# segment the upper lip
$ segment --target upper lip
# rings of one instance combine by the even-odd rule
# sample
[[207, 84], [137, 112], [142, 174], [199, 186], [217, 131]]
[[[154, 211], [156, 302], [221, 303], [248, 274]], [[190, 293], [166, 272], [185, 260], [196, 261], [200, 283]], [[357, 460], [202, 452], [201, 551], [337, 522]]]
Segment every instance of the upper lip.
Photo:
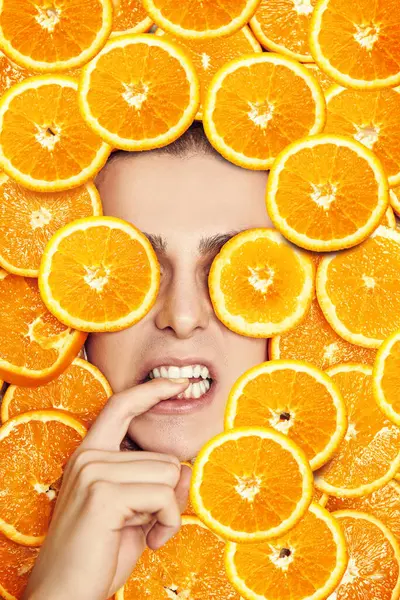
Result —
[[138, 374], [138, 381], [144, 381], [150, 371], [155, 368], [159, 368], [163, 366], [177, 366], [181, 367], [189, 365], [194, 365], [198, 364], [208, 367], [211, 379], [216, 379], [216, 365], [208, 358], [197, 356], [193, 356], [182, 358], [170, 356], [163, 356], [156, 359], [145, 360]]

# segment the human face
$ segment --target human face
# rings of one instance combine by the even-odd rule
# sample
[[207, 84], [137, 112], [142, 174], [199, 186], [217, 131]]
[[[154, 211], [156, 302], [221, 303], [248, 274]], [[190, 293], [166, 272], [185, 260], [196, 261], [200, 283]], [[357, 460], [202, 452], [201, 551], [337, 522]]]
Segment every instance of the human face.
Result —
[[242, 169], [218, 157], [197, 155], [183, 158], [155, 153], [145, 153], [118, 157], [105, 167], [97, 183], [103, 204], [104, 214], [118, 217], [132, 223], [149, 237], [156, 251], [161, 269], [160, 287], [156, 303], [145, 317], [133, 326], [120, 332], [92, 334], [87, 343], [88, 359], [100, 368], [116, 393], [144, 381], [150, 369], [162, 366], [205, 365], [213, 379], [210, 389], [199, 398], [164, 401], [131, 422], [128, 434], [143, 450], [174, 454], [181, 460], [189, 460], [195, 457], [205, 442], [223, 430], [224, 411], [229, 392], [237, 378], [249, 368], [266, 360], [266, 340], [241, 336], [229, 330], [217, 319], [211, 304], [208, 287], [208, 272], [213, 259], [223, 245], [234, 233], [254, 227], [272, 227], [265, 206], [266, 173]]

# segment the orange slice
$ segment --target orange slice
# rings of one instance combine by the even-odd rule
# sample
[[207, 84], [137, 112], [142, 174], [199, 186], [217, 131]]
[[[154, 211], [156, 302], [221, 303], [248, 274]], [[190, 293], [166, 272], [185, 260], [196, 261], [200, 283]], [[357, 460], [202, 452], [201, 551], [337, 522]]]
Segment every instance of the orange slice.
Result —
[[86, 433], [86, 428], [78, 421], [68, 414], [61, 411], [47, 410], [49, 411], [32, 411], [19, 415], [8, 421], [0, 428], [0, 487], [2, 491], [2, 501], [0, 507], [0, 531], [12, 540], [22, 545], [37, 546], [43, 542], [50, 522], [58, 490], [61, 484], [62, 470], [71, 455], [81, 442]]
[[32, 75], [30, 71], [21, 67], [20, 67], [11, 61], [9, 59], [4, 53], [0, 51], [0, 97], [11, 87], [17, 83], [21, 82], [26, 78]]
[[258, 600], [262, 599], [275, 600], [317, 600], [328, 597], [340, 581], [346, 569], [348, 559], [344, 535], [337, 521], [324, 508], [313, 502], [303, 518], [287, 533], [275, 539], [261, 543], [239, 544], [228, 542], [226, 546], [226, 566], [228, 577], [239, 593], [249, 600]]
[[83, 331], [115, 331], [129, 327], [144, 317], [155, 303], [159, 286], [160, 272], [157, 257], [147, 237], [130, 223], [114, 217], [88, 217], [74, 221], [57, 231], [46, 246], [40, 267], [39, 280], [40, 293], [47, 307], [61, 322]]
[[237, 31], [247, 23], [255, 12], [260, 0], [238, 0], [221, 3], [217, 3], [213, 0], [203, 0], [199, 3], [188, 0], [181, 0], [178, 4], [167, 0], [143, 0], [143, 6], [157, 25], [168, 32], [183, 38], [211, 38], [230, 35]]
[[[176, 37], [168, 33], [166, 39], [170, 40], [180, 45], [189, 56], [193, 62], [200, 82], [200, 107], [196, 116], [197, 120], [202, 118], [202, 106], [211, 81], [216, 72], [228, 61], [245, 54], [257, 52], [261, 53], [262, 49], [249, 28], [246, 26], [237, 32], [227, 37], [222, 37], [210, 39], [189, 39]], [[165, 32], [158, 28], [156, 32], [157, 36], [164, 36]]]
[[325, 507], [328, 501], [329, 496], [326, 494], [321, 492], [321, 491], [314, 487], [313, 498], [313, 502], [315, 502], [319, 504], [323, 507]]
[[115, 600], [165, 600], [176, 597], [181, 598], [231, 600], [240, 600], [239, 594], [234, 590], [227, 577], [224, 565], [224, 556], [225, 542], [212, 533], [197, 517], [183, 515], [182, 520], [182, 525], [178, 533], [160, 548], [156, 552], [146, 548], [124, 586], [117, 592]]
[[15, 85], [4, 94], [0, 101], [0, 165], [7, 174], [29, 189], [45, 191], [58, 191], [76, 187], [92, 178], [103, 165], [110, 153], [110, 147], [94, 134], [79, 114], [78, 106], [77, 81], [64, 75], [44, 75], [28, 78]]
[[400, 185], [399, 185], [390, 190], [390, 202], [393, 209], [397, 215], [398, 216], [400, 216]]
[[387, 0], [377, 5], [369, 0], [358, 0], [357, 4], [340, 0], [319, 0], [314, 10], [310, 28], [310, 46], [315, 62], [336, 81], [346, 87], [368, 90], [395, 86], [400, 83], [400, 31], [396, 24], [400, 21], [400, 6], [397, 0]]
[[331, 134], [340, 134], [352, 137], [360, 142], [373, 151], [381, 162], [387, 176], [390, 186], [400, 185], [400, 88], [380, 90], [367, 92], [343, 88], [336, 84], [326, 93], [327, 109], [327, 119], [324, 132]]
[[66, 192], [34, 192], [23, 187], [4, 174], [0, 174], [0, 265], [8, 272], [28, 277], [38, 277], [40, 261], [46, 244], [55, 232], [64, 225], [78, 218], [83, 217], [102, 214], [101, 199], [93, 182]]
[[335, 82], [323, 71], [314, 63], [306, 63], [305, 65], [312, 73], [317, 80], [321, 87], [324, 93], [325, 94]]
[[271, 427], [287, 436], [303, 449], [312, 469], [317, 469], [330, 459], [346, 433], [347, 419], [344, 401], [336, 386], [326, 374], [310, 364], [299, 361], [282, 360], [265, 362], [246, 371], [234, 384], [230, 392], [225, 411], [225, 430], [243, 426]]
[[87, 334], [67, 328], [48, 312], [40, 297], [36, 280], [8, 274], [0, 268], [0, 376], [8, 382], [18, 385], [29, 386], [41, 385], [55, 378], [65, 370], [75, 357], [86, 340]]
[[298, 324], [307, 313], [313, 296], [314, 276], [314, 267], [310, 258], [304, 253], [290, 245], [279, 233], [271, 229], [258, 228], [247, 230], [231, 238], [223, 247], [212, 263], [208, 280], [211, 300], [217, 317], [230, 329], [242, 335], [253, 337], [269, 337], [288, 330]]
[[257, 427], [240, 427], [215, 436], [201, 449], [194, 464], [190, 490], [190, 498], [197, 514], [211, 530], [229, 540], [239, 542], [255, 542], [283, 535], [293, 527], [305, 513], [312, 499], [313, 491], [313, 476], [304, 452], [288, 437], [272, 429]]
[[304, 248], [315, 251], [331, 251], [350, 247], [359, 243], [371, 234], [378, 225], [386, 212], [389, 200], [387, 179], [380, 163], [372, 152], [361, 144], [343, 136], [329, 135], [320, 135], [299, 140], [290, 145], [280, 153], [271, 169], [268, 181], [266, 202], [268, 214], [278, 230], [291, 241]]
[[80, 108], [83, 116], [92, 129], [107, 142], [117, 148], [128, 150], [143, 150], [166, 145], [178, 138], [189, 126], [193, 120], [199, 105], [199, 82], [193, 65], [188, 56], [176, 45], [160, 37], [144, 34], [129, 34], [112, 38], [101, 52], [87, 65], [82, 69], [79, 94]]
[[358, 498], [345, 498], [329, 497], [326, 508], [331, 512], [339, 510], [350, 509], [361, 511], [371, 514], [380, 520], [390, 529], [400, 544], [400, 485], [394, 481], [390, 482], [369, 495]]
[[400, 331], [397, 331], [388, 338], [381, 346], [379, 350], [374, 364], [373, 375], [373, 393], [378, 405], [385, 415], [400, 428], [400, 400], [399, 396], [400, 380]]
[[270, 359], [301, 360], [309, 362], [324, 370], [339, 363], [358, 362], [372, 365], [375, 359], [376, 353], [375, 349], [357, 346], [346, 341], [335, 332], [325, 318], [315, 298], [305, 319], [299, 325], [287, 332], [270, 340], [269, 355]]
[[16, 543], [0, 533], [0, 596], [8, 600], [17, 600], [21, 598], [31, 572], [39, 552], [39, 549], [35, 547], [30, 548]]
[[213, 146], [228, 160], [240, 166], [251, 169], [269, 169], [276, 157], [289, 143], [306, 135], [314, 135], [322, 131], [325, 121], [325, 100], [320, 86], [308, 69], [292, 59], [273, 53], [261, 53], [238, 58], [229, 62], [216, 73], [210, 85], [203, 108], [203, 121], [206, 134]]
[[[183, 514], [187, 515], [196, 516], [196, 513], [193, 507], [190, 497], [188, 497], [188, 502]], [[181, 464], [187, 465], [191, 470], [192, 473], [193, 465], [191, 462], [186, 461], [181, 461]]]
[[152, 21], [145, 11], [141, 0], [113, 0], [114, 12], [111, 37], [122, 34], [131, 33], [141, 33], [146, 32], [152, 27]]
[[71, 365], [56, 379], [43, 386], [35, 387], [21, 387], [12, 385], [7, 388], [1, 406], [1, 419], [3, 423], [18, 414], [34, 410], [60, 409], [71, 413], [73, 417], [80, 421], [89, 429], [112, 394], [112, 389], [103, 374], [95, 366], [80, 358], [75, 358]]
[[357, 497], [369, 494], [381, 487], [394, 477], [400, 466], [400, 430], [383, 415], [374, 399], [372, 391], [372, 368], [361, 364], [349, 364], [332, 367], [327, 372], [342, 393], [347, 408], [348, 424], [346, 435], [332, 459], [315, 474], [315, 485], [322, 491], [337, 497]]
[[[393, 210], [390, 206], [386, 211], [384, 219], [382, 220], [381, 224], [390, 228], [395, 229], [397, 225], [396, 220], [396, 218]], [[390, 194], [391, 194], [393, 190], [390, 190]]]
[[400, 271], [400, 231], [380, 226], [369, 238], [357, 247], [342, 253], [325, 257], [318, 267], [316, 283], [318, 301], [326, 319], [338, 334], [351, 343], [377, 349], [389, 335], [400, 328], [400, 300], [398, 282], [398, 275]]
[[109, 36], [112, 25], [112, 0], [87, 0], [81, 3], [73, 3], [60, 0], [50, 0], [46, 3], [27, 0], [8, 0], [0, 6], [0, 47], [10, 58], [23, 67], [36, 71], [60, 71], [83, 65], [99, 52]]
[[317, 0], [281, 0], [275, 3], [268, 0], [261, 0], [260, 4], [250, 22], [251, 27], [260, 43], [269, 50], [283, 54], [301, 62], [313, 62], [308, 43], [308, 33], [314, 6]]
[[354, 510], [335, 511], [334, 516], [338, 521], [343, 530], [346, 540], [349, 558], [347, 569], [340, 584], [330, 598], [330, 600], [384, 600], [398, 600], [400, 592], [400, 548], [393, 534], [382, 522], [371, 515]]

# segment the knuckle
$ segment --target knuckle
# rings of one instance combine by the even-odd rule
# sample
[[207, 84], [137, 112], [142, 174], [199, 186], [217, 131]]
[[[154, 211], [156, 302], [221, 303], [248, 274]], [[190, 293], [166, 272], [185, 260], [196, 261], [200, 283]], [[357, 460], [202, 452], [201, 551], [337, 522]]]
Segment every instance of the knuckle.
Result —
[[94, 459], [98, 455], [97, 451], [90, 449], [82, 449], [74, 456], [73, 454], [71, 466], [75, 472], [79, 472], [86, 464]]
[[174, 490], [171, 486], [164, 484], [162, 484], [160, 488], [160, 493], [165, 504], [173, 503], [177, 503], [176, 495]]
[[95, 479], [99, 469], [99, 463], [93, 462], [85, 462], [78, 471], [77, 476], [77, 482], [78, 486], [83, 487], [88, 487]]
[[110, 482], [103, 480], [97, 480], [90, 483], [87, 488], [88, 494], [88, 500], [90, 504], [108, 504], [111, 500], [114, 492], [112, 484]]

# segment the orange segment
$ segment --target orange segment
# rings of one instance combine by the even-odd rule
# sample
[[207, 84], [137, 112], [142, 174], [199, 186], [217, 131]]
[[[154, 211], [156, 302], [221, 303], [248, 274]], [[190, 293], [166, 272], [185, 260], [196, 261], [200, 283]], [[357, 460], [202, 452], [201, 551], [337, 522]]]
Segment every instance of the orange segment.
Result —
[[310, 28], [310, 46], [315, 62], [336, 81], [346, 87], [364, 89], [375, 89], [395, 86], [400, 83], [400, 30], [398, 26], [400, 19], [400, 5], [397, 0], [386, 0], [380, 3], [376, 3], [369, 0], [358, 0], [356, 4], [339, 0], [319, 0], [314, 10]]
[[[392, 208], [390, 206], [386, 211], [384, 219], [382, 220], [381, 224], [390, 228], [395, 229], [397, 224], [396, 223], [396, 218]], [[392, 193], [392, 190], [390, 190], [390, 193]]]
[[37, 546], [43, 542], [50, 522], [58, 491], [61, 484], [62, 471], [69, 458], [81, 442], [86, 433], [85, 426], [71, 416], [60, 411], [48, 410], [50, 411], [32, 411], [19, 415], [8, 421], [0, 428], [0, 487], [2, 491], [2, 501], [0, 507], [0, 531], [12, 540], [24, 545]]
[[368, 239], [358, 246], [345, 252], [325, 257], [318, 267], [316, 283], [318, 300], [325, 317], [338, 334], [351, 343], [377, 349], [389, 335], [400, 328], [400, 297], [399, 293], [400, 251], [400, 231], [380, 226]]
[[125, 33], [140, 33], [148, 31], [152, 25], [152, 21], [146, 12], [144, 8], [141, 0], [113, 0], [114, 12], [111, 37]]
[[250, 369], [240, 376], [231, 389], [225, 411], [225, 430], [243, 426], [271, 427], [286, 435], [302, 448], [313, 470], [318, 468], [328, 461], [344, 437], [347, 427], [346, 408], [340, 392], [327, 375], [310, 364], [299, 361], [267, 361]]
[[182, 526], [178, 533], [159, 549], [155, 551], [146, 548], [127, 581], [124, 587], [117, 592], [115, 600], [167, 600], [174, 597], [181, 598], [231, 600], [240, 600], [239, 595], [232, 586], [227, 578], [224, 566], [224, 555], [225, 543], [202, 524], [196, 517], [182, 516]]
[[86, 0], [80, 4], [64, 0], [51, 0], [47, 2], [26, 0], [8, 0], [0, 6], [0, 45], [3, 51], [19, 65], [37, 71], [61, 71], [82, 65], [96, 55], [105, 43], [110, 33], [112, 24], [112, 0]]
[[304, 65], [312, 72], [312, 73], [317, 80], [321, 87], [324, 93], [325, 94], [335, 82], [323, 71], [314, 63], [308, 63]]
[[9, 272], [19, 275], [30, 277], [38, 277], [40, 261], [46, 244], [55, 232], [64, 225], [78, 218], [83, 217], [102, 214], [101, 200], [93, 182], [65, 192], [34, 192], [23, 187], [4, 174], [0, 174], [0, 265]]
[[338, 521], [344, 532], [349, 556], [348, 566], [343, 578], [336, 590], [332, 595], [331, 600], [360, 600], [364, 598], [370, 600], [395, 600], [399, 598], [400, 588], [400, 548], [395, 538], [389, 529], [380, 521], [371, 515], [354, 510], [335, 511], [334, 516]]
[[39, 552], [38, 548], [23, 546], [9, 539], [0, 533], [0, 596], [8, 600], [16, 600], [22, 597], [22, 594], [26, 586], [31, 572]]
[[58, 409], [70, 412], [74, 418], [80, 421], [89, 429], [113, 392], [105, 377], [95, 366], [80, 358], [75, 358], [71, 365], [56, 379], [43, 386], [33, 387], [21, 387], [13, 385], [8, 387], [2, 401], [1, 408], [1, 419], [3, 423], [18, 414], [34, 410]]
[[0, 51], [0, 97], [12, 86], [22, 81], [33, 74], [30, 71], [19, 66], [9, 60], [9, 58]]
[[334, 85], [326, 95], [327, 107], [327, 119], [324, 133], [346, 135], [357, 140], [373, 151], [381, 162], [387, 175], [390, 186], [400, 185], [400, 88], [367, 92], [347, 89]]
[[313, 498], [313, 502], [315, 502], [319, 504], [323, 507], [325, 507], [329, 497], [328, 496], [327, 494], [321, 492], [321, 491], [314, 487]]
[[399, 185], [390, 190], [390, 199], [391, 205], [397, 216], [400, 216], [400, 185]]
[[45, 75], [28, 78], [13, 86], [0, 100], [0, 165], [7, 174], [29, 189], [45, 191], [58, 191], [76, 187], [92, 178], [104, 164], [110, 152], [110, 147], [91, 131], [79, 113], [78, 106], [77, 81], [64, 75]]
[[325, 103], [321, 88], [308, 69], [292, 59], [273, 53], [261, 53], [239, 58], [229, 62], [216, 73], [210, 85], [203, 109], [203, 121], [206, 133], [213, 146], [228, 160], [243, 167], [253, 169], [269, 169], [276, 157], [289, 143], [304, 136], [317, 134], [323, 129], [325, 121]]
[[397, 331], [388, 338], [382, 345], [379, 350], [374, 364], [373, 375], [373, 393], [378, 405], [385, 415], [394, 423], [400, 427], [400, 399], [399, 395], [400, 383], [400, 331]]
[[311, 363], [323, 370], [339, 363], [356, 362], [373, 365], [376, 354], [375, 349], [365, 348], [347, 342], [334, 331], [325, 318], [315, 298], [305, 319], [299, 325], [287, 332], [271, 339], [269, 349], [269, 357], [274, 360], [279, 359], [303, 360]]
[[33, 386], [43, 384], [55, 378], [66, 369], [78, 353], [85, 341], [87, 335], [79, 331], [69, 329], [48, 312], [40, 297], [36, 280], [7, 274], [4, 270], [0, 270], [0, 376], [7, 381], [16, 385]]
[[155, 303], [159, 286], [160, 273], [157, 257], [147, 237], [130, 223], [114, 217], [90, 217], [74, 221], [61, 229], [53, 236], [47, 245], [41, 262], [39, 278], [40, 291], [44, 302], [51, 312], [64, 323], [84, 331], [113, 331], [123, 329], [132, 325], [144, 317]]
[[336, 587], [345, 572], [348, 560], [344, 535], [337, 521], [323, 508], [314, 502], [297, 525], [284, 535], [267, 542], [247, 544], [237, 544], [228, 542], [226, 548], [226, 565], [228, 577], [237, 590], [248, 600], [259, 600], [263, 598], [271, 600], [315, 600], [326, 598]]
[[342, 393], [347, 408], [348, 424], [346, 435], [332, 459], [317, 472], [315, 478], [315, 485], [322, 491], [337, 497], [357, 497], [371, 493], [384, 485], [394, 477], [400, 466], [400, 429], [386, 419], [375, 402], [372, 391], [372, 368], [361, 364], [349, 364], [333, 367], [327, 371]]
[[238, 333], [252, 337], [269, 337], [288, 330], [298, 324], [308, 311], [314, 291], [314, 268], [311, 259], [304, 253], [291, 246], [276, 230], [259, 228], [245, 231], [231, 238], [223, 247], [212, 263], [208, 280], [211, 300], [217, 317], [229, 328]]
[[112, 38], [105, 47], [82, 71], [79, 94], [80, 108], [85, 119], [92, 129], [105, 140], [114, 147], [129, 150], [142, 150], [163, 146], [177, 139], [191, 124], [199, 106], [199, 82], [193, 65], [188, 56], [176, 45], [161, 37], [143, 34], [129, 34]]
[[190, 497], [197, 515], [212, 530], [226, 539], [238, 542], [255, 542], [282, 535], [293, 527], [305, 513], [311, 501], [313, 492], [313, 476], [304, 452], [288, 437], [272, 429], [257, 427], [241, 427], [219, 434], [203, 446], [194, 464], [190, 490]]
[[291, 241], [304, 248], [315, 251], [331, 251], [354, 246], [370, 235], [380, 222], [388, 206], [388, 186], [386, 176], [380, 163], [372, 152], [357, 142], [343, 136], [329, 135], [322, 135], [305, 138], [286, 147], [277, 158], [271, 169], [268, 181], [266, 202], [268, 214], [278, 230]]

